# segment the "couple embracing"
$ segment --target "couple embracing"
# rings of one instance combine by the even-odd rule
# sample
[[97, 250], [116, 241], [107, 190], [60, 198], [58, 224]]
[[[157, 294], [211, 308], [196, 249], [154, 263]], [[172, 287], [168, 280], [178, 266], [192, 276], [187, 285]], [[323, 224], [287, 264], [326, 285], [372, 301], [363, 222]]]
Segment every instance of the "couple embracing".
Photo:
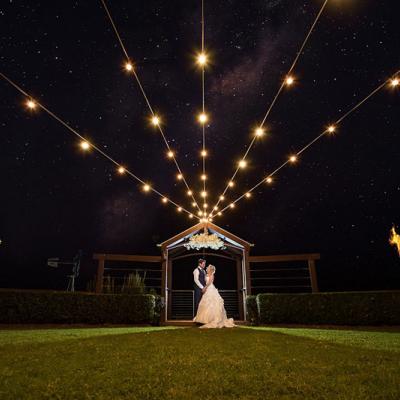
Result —
[[194, 296], [195, 312], [196, 314], [193, 321], [203, 325], [199, 328], [213, 328], [234, 327], [235, 325], [232, 318], [228, 319], [224, 305], [224, 301], [214, 284], [214, 277], [216, 270], [215, 266], [210, 264], [206, 269], [206, 260], [202, 259], [198, 259], [198, 267], [193, 271], [194, 279]]

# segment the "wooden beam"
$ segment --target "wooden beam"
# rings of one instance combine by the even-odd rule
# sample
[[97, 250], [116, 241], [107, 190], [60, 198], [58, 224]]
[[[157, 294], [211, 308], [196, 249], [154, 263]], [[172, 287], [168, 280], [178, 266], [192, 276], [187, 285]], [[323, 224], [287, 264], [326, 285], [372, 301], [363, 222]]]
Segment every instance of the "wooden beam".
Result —
[[310, 276], [312, 291], [313, 293], [318, 292], [319, 292], [318, 285], [316, 269], [315, 262], [314, 260], [310, 259], [308, 262]]
[[298, 261], [319, 260], [320, 258], [320, 254], [316, 253], [311, 253], [309, 254], [303, 254], [287, 255], [283, 255], [261, 256], [250, 256], [249, 258], [249, 262], [251, 263], [264, 262], [275, 262], [294, 261]]
[[111, 254], [100, 254], [96, 253], [93, 255], [93, 259], [106, 261], [123, 261], [138, 262], [161, 263], [162, 261], [162, 257], [160, 256], [155, 256], [137, 255], [133, 255]]

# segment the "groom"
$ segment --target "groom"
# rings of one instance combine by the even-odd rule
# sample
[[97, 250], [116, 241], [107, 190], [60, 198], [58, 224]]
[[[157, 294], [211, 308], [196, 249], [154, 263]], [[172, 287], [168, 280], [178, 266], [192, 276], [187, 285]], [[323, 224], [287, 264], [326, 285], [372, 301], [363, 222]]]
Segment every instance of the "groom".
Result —
[[206, 260], [200, 258], [198, 261], [198, 265], [196, 269], [193, 271], [194, 279], [194, 312], [195, 316], [197, 314], [198, 306], [202, 297], [203, 294], [206, 290], [206, 271], [205, 273]]

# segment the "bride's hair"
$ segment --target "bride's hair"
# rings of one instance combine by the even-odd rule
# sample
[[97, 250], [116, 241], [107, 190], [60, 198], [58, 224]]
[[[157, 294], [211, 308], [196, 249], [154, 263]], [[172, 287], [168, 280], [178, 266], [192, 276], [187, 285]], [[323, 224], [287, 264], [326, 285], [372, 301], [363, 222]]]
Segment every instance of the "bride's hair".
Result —
[[211, 271], [213, 274], [216, 272], [216, 267], [214, 265], [210, 264], [207, 268], [207, 272]]

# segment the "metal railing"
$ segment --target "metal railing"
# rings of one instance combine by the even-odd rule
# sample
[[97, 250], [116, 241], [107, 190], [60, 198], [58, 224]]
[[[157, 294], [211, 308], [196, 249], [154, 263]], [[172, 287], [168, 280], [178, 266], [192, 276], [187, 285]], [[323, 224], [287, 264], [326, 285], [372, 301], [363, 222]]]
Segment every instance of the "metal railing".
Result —
[[[194, 316], [194, 290], [169, 290], [170, 312], [169, 318], [176, 320], [191, 320]], [[225, 308], [227, 312], [227, 317], [239, 318], [239, 292], [236, 290], [219, 290], [219, 292], [224, 301]]]

